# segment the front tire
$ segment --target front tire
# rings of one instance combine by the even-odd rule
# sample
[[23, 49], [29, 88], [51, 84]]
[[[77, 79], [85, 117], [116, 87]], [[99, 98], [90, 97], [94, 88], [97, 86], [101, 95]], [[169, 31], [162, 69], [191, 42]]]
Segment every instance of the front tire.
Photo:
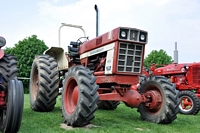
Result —
[[96, 83], [96, 77], [93, 76], [92, 72], [88, 69], [82, 66], [74, 66], [70, 68], [69, 68], [67, 73], [65, 75], [65, 79], [63, 82], [62, 103], [62, 111], [65, 121], [66, 124], [70, 126], [83, 126], [89, 123], [93, 118], [94, 120], [94, 113], [97, 109], [98, 107], [96, 103], [98, 101], [99, 97], [97, 92], [98, 88], [98, 86]]
[[17, 132], [20, 128], [21, 123], [22, 119], [23, 110], [24, 104], [24, 93], [23, 86], [22, 82], [17, 80], [18, 79], [13, 79], [15, 80], [10, 80], [8, 83], [8, 88], [7, 92], [8, 92], [6, 96], [6, 108], [0, 110], [1, 114], [0, 125], [1, 132], [2, 131], [5, 133], [10, 132], [8, 133], [13, 133]]
[[190, 91], [181, 91], [180, 94], [180, 96], [179, 96], [181, 100], [179, 107], [180, 109], [180, 113], [185, 114], [189, 114], [196, 115], [199, 111], [200, 107], [200, 103], [199, 99], [196, 94]]
[[40, 55], [36, 57], [33, 62], [30, 77], [30, 85], [29, 89], [30, 99], [30, 103], [32, 110], [36, 111], [47, 112], [53, 110], [56, 103], [56, 99], [58, 95], [59, 91], [59, 79], [58, 66], [56, 60], [52, 57], [48, 55]]
[[179, 96], [179, 92], [180, 91], [176, 90], [175, 85], [168, 81], [168, 79], [164, 77], [160, 76], [152, 76], [152, 75], [147, 77], [145, 76], [144, 76], [141, 78], [140, 85], [138, 89], [140, 93], [144, 94], [147, 98], [150, 98], [150, 101], [145, 103], [141, 103], [138, 108], [139, 113], [140, 111], [141, 117], [141, 118], [148, 121], [153, 122], [160, 124], [168, 124], [170, 123], [178, 117], [176, 116], [179, 111], [179, 106], [178, 108], [180, 101]]

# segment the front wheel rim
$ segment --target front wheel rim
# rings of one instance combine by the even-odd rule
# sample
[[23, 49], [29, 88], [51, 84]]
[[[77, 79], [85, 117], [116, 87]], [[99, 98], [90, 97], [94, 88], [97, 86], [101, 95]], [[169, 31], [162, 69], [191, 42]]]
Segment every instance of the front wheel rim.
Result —
[[77, 83], [75, 79], [70, 79], [65, 87], [66, 87], [66, 90], [64, 96], [64, 107], [66, 111], [70, 114], [72, 114], [75, 110], [77, 105], [78, 99], [78, 88]]
[[193, 104], [194, 104], [192, 99], [190, 97], [186, 96], [182, 96], [181, 99], [181, 101], [179, 107], [182, 111], [188, 112], [188, 111], [192, 110], [193, 106]]

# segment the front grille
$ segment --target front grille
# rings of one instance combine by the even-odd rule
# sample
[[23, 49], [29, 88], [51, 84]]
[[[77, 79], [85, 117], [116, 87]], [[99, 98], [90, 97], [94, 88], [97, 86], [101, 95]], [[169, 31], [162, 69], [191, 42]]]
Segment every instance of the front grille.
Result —
[[192, 75], [193, 73], [193, 83], [196, 84], [200, 84], [200, 66], [193, 66], [192, 71], [193, 69]]
[[143, 47], [143, 45], [141, 45], [130, 43], [121, 42], [119, 48], [118, 58], [117, 71], [120, 72], [128, 72], [139, 73], [141, 72], [142, 64]]

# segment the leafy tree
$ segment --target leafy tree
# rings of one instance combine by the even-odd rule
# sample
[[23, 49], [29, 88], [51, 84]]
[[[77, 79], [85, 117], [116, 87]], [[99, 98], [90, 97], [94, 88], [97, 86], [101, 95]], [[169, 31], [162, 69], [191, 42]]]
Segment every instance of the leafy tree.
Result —
[[147, 56], [144, 60], [144, 66], [149, 68], [152, 63], [166, 65], [164, 64], [169, 64], [173, 62], [172, 57], [167, 54], [166, 51], [165, 51], [161, 49], [159, 51], [155, 50], [154, 50], [149, 54]]
[[[30, 74], [32, 63], [36, 55], [42, 54], [44, 51], [45, 50], [48, 48], [43, 41], [44, 40], [39, 40], [36, 35], [32, 35], [31, 37], [28, 37], [23, 40], [18, 42], [13, 48], [7, 48], [6, 46], [5, 52], [6, 54], [10, 54], [16, 56], [18, 61], [18, 77], [22, 77], [29, 78], [30, 76]], [[28, 90], [25, 90], [26, 94], [28, 92], [29, 84], [29, 80], [25, 79], [27, 80], [23, 80], [24, 88]]]

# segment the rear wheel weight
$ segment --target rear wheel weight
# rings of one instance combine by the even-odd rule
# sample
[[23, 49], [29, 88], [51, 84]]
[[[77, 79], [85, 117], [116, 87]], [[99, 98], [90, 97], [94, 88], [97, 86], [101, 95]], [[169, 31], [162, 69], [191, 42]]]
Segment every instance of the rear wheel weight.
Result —
[[52, 57], [48, 55], [40, 55], [36, 57], [33, 62], [30, 77], [30, 85], [29, 89], [30, 99], [30, 103], [32, 110], [36, 111], [47, 112], [53, 110], [56, 103], [56, 99], [58, 95], [59, 91], [59, 79], [58, 66], [56, 60]]
[[185, 114], [189, 114], [196, 115], [199, 111], [200, 107], [200, 103], [199, 99], [196, 94], [190, 91], [181, 91], [179, 96], [181, 100], [179, 107], [180, 109], [180, 113]]
[[138, 112], [140, 112], [141, 116], [141, 118], [148, 121], [153, 122], [160, 124], [168, 124], [170, 123], [178, 117], [176, 116], [179, 111], [179, 106], [178, 108], [180, 101], [179, 96], [179, 92], [180, 91], [176, 90], [175, 85], [171, 83], [168, 79], [162, 76], [152, 76], [152, 75], [147, 77], [143, 76], [140, 80], [140, 85], [138, 88], [139, 92], [145, 94], [157, 94], [157, 98], [159, 94], [160, 98], [157, 99], [160, 99], [158, 103], [156, 100], [156, 104], [157, 106], [153, 107], [151, 104], [155, 103], [155, 101], [151, 100], [149, 106], [147, 106], [149, 102], [145, 103], [141, 103], [138, 108]]
[[96, 85], [96, 77], [93, 76], [92, 72], [88, 69], [82, 66], [76, 66], [69, 68], [67, 73], [65, 75], [65, 79], [63, 82], [62, 103], [62, 111], [66, 124], [72, 126], [83, 126], [89, 123], [94, 117], [94, 113], [97, 109], [98, 108], [96, 102], [98, 101], [99, 97], [97, 92], [98, 88], [98, 85]]

